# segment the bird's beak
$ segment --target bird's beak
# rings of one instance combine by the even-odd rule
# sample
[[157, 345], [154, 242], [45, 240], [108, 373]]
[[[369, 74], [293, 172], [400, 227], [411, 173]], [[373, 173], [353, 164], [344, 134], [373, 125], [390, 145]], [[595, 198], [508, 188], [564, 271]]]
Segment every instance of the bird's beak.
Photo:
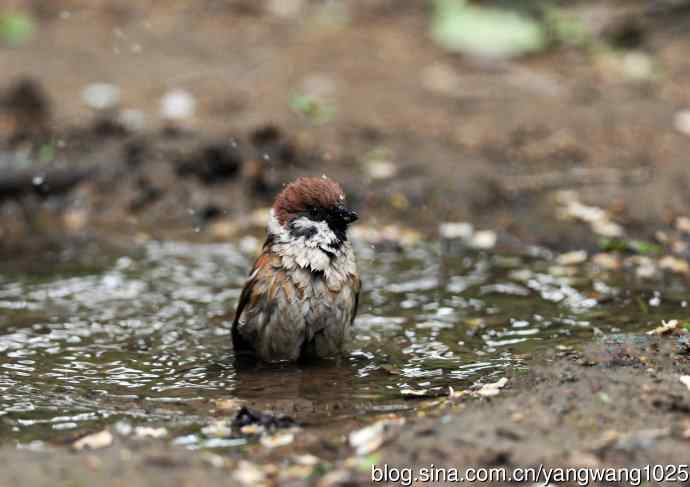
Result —
[[343, 206], [339, 206], [338, 209], [338, 216], [341, 220], [347, 224], [349, 224], [357, 220], [359, 217], [356, 211], [350, 209]]

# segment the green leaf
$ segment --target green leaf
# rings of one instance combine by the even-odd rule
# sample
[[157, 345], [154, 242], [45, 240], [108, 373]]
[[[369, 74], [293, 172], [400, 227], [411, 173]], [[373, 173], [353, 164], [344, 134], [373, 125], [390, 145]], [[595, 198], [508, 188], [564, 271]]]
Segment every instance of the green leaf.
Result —
[[534, 20], [509, 10], [468, 5], [465, 0], [435, 0], [431, 28], [431, 37], [438, 44], [449, 51], [489, 58], [510, 58], [542, 50], [547, 46], [547, 39], [543, 26]]
[[572, 13], [569, 13], [559, 8], [546, 5], [544, 8], [544, 20], [548, 29], [557, 42], [567, 45], [576, 46], [584, 46], [593, 42], [593, 37], [582, 18]]
[[295, 94], [290, 97], [289, 106], [294, 110], [300, 113], [311, 121], [312, 123], [319, 124], [325, 123], [333, 119], [336, 111], [335, 106], [316, 97], [304, 94]]
[[52, 161], [55, 157], [55, 146], [51, 143], [47, 143], [40, 146], [39, 153], [39, 160], [43, 163]]
[[599, 244], [603, 251], [612, 252], [630, 252], [643, 255], [660, 255], [663, 250], [660, 245], [650, 242], [635, 239], [629, 240], [612, 238], [610, 239], [602, 239]]
[[640, 254], [649, 255], [658, 255], [662, 253], [662, 249], [659, 245], [652, 243], [644, 241], [638, 240], [631, 240], [629, 243], [629, 247], [634, 251]]
[[35, 31], [35, 24], [33, 19], [27, 14], [19, 12], [10, 12], [0, 14], [0, 40], [12, 46], [18, 46], [29, 40]]

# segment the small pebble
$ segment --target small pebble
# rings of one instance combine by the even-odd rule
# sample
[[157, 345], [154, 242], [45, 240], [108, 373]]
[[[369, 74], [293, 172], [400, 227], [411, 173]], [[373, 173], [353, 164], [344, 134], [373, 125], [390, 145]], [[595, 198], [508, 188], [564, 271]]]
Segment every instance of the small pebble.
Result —
[[623, 58], [623, 69], [627, 77], [636, 81], [643, 81], [651, 79], [653, 75], [654, 68], [652, 58], [648, 55], [642, 52], [636, 51], [632, 51], [625, 54]]
[[[684, 233], [689, 234], [690, 234], [690, 218], [686, 217], [682, 216], [684, 217], [677, 217], [675, 225], [677, 230]], [[690, 116], [690, 112], [689, 110], [689, 114]], [[690, 124], [690, 119], [689, 122]]]
[[397, 172], [397, 166], [393, 162], [385, 160], [376, 160], [368, 163], [367, 164], [366, 168], [368, 176], [373, 179], [388, 179], [394, 176]]
[[690, 136], [690, 109], [685, 109], [677, 112], [674, 117], [674, 126], [677, 131], [685, 135]]
[[474, 233], [474, 228], [472, 224], [465, 222], [458, 222], [456, 223], [448, 222], [439, 224], [439, 233], [442, 238], [447, 239], [456, 239], [469, 240]]
[[124, 127], [130, 131], [135, 132], [140, 131], [144, 129], [146, 125], [146, 117], [143, 111], [135, 109], [125, 109], [118, 115], [118, 120]]
[[193, 95], [186, 91], [181, 89], [178, 89], [167, 92], [162, 98], [160, 112], [162, 118], [169, 120], [181, 120], [193, 117], [196, 109], [196, 101]]
[[470, 246], [476, 249], [481, 249], [485, 250], [495, 247], [497, 239], [497, 235], [494, 231], [488, 230], [484, 230], [476, 232], [470, 241]]
[[117, 106], [120, 100], [120, 88], [114, 85], [106, 83], [94, 83], [86, 86], [82, 92], [82, 99], [87, 106], [95, 110], [102, 110], [111, 109]]

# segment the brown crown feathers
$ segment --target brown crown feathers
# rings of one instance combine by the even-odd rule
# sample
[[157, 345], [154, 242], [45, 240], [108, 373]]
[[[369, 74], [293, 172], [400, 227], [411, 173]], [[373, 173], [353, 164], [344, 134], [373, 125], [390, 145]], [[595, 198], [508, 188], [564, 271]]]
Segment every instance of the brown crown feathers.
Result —
[[285, 225], [293, 217], [311, 207], [324, 208], [333, 208], [343, 204], [345, 200], [344, 192], [338, 183], [325, 177], [300, 177], [293, 182], [287, 185], [283, 190], [276, 198], [273, 208], [276, 218], [281, 225]]

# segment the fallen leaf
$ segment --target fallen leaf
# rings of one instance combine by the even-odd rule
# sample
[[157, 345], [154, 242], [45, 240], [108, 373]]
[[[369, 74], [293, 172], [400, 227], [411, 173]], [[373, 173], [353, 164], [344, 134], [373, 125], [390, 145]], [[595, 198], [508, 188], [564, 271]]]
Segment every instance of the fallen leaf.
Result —
[[256, 465], [244, 460], [240, 460], [233, 474], [233, 478], [238, 482], [245, 485], [255, 485], [264, 481], [265, 479], [265, 473]]
[[483, 230], [481, 231], [477, 231], [471, 239], [469, 243], [472, 248], [478, 249], [485, 250], [493, 248], [496, 244], [497, 238], [497, 233], [491, 230]]
[[321, 460], [317, 457], [313, 455], [309, 454], [304, 454], [302, 455], [298, 455], [294, 457], [295, 462], [301, 465], [314, 466], [318, 464]]
[[142, 438], [150, 437], [151, 438], [161, 438], [167, 436], [168, 432], [167, 429], [162, 427], [158, 428], [139, 426], [137, 426], [134, 430], [136, 436]]
[[468, 395], [472, 393], [465, 390], [455, 391], [453, 387], [449, 387], [449, 395], [448, 395], [450, 399], [458, 399]]
[[621, 259], [617, 256], [613, 254], [607, 253], [598, 253], [592, 257], [592, 263], [598, 267], [605, 270], [616, 270], [620, 269], [621, 265]]
[[221, 420], [216, 420], [205, 426], [200, 431], [205, 435], [209, 437], [219, 438], [223, 438], [228, 437], [232, 435], [232, 429], [230, 425], [227, 421]]
[[547, 43], [545, 31], [539, 23], [514, 11], [471, 4], [464, 0], [435, 0], [434, 5], [434, 13], [431, 25], [431, 37], [440, 46], [452, 52], [458, 52], [474, 56], [489, 58], [510, 58], [545, 49]]
[[664, 335], [670, 333], [677, 328], [678, 324], [678, 320], [671, 320], [667, 322], [662, 319], [662, 325], [652, 330], [647, 332], [647, 335]]
[[273, 435], [271, 436], [265, 435], [261, 437], [260, 442], [264, 447], [270, 448], [274, 448], [284, 446], [289, 444], [294, 441], [294, 435], [291, 433], [285, 433], [281, 434]]
[[676, 229], [684, 233], [690, 234], [690, 218], [686, 217], [678, 217], [676, 221]]
[[582, 263], [586, 261], [588, 256], [587, 252], [584, 250], [573, 251], [564, 253], [558, 256], [556, 260], [559, 265], [565, 266], [569, 266], [578, 264]]
[[217, 411], [228, 411], [239, 410], [242, 405], [241, 401], [234, 399], [221, 399], [213, 401], [213, 402]]
[[423, 397], [428, 395], [428, 390], [426, 389], [421, 389], [417, 390], [413, 389], [404, 389], [400, 390], [401, 395], [406, 396], [414, 396]]
[[659, 260], [659, 266], [661, 269], [668, 270], [674, 273], [681, 274], [690, 274], [690, 266], [686, 260], [684, 259], [668, 255]]
[[111, 445], [113, 441], [113, 434], [108, 430], [102, 430], [102, 431], [85, 436], [74, 442], [72, 446], [75, 450], [80, 451], [86, 449], [99, 449], [107, 447]]
[[525, 417], [526, 416], [522, 413], [520, 412], [516, 412], [511, 415], [511, 420], [518, 423], [524, 421]]
[[498, 381], [493, 383], [485, 384], [475, 394], [486, 397], [491, 397], [499, 394], [500, 390], [508, 383], [508, 379], [504, 377]]
[[379, 421], [373, 424], [358, 430], [351, 432], [349, 436], [349, 443], [354, 448], [357, 455], [365, 455], [373, 452], [382, 446], [385, 440], [387, 431], [393, 426], [398, 426], [404, 424], [404, 418], [397, 418]]
[[448, 222], [439, 224], [439, 234], [442, 238], [451, 240], [456, 239], [468, 240], [474, 235], [474, 228], [471, 223], [463, 222]]
[[244, 434], [259, 434], [264, 432], [265, 428], [261, 425], [256, 424], [253, 424], [249, 425], [243, 426], [240, 428], [240, 432]]

